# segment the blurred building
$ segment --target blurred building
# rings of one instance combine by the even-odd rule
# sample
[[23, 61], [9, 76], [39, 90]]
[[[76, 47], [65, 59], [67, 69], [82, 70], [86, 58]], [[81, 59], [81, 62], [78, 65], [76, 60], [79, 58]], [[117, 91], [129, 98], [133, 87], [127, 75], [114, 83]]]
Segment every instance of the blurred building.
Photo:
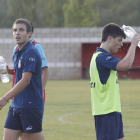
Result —
[[[73, 79], [79, 79], [83, 78], [85, 79], [89, 78], [89, 74], [88, 73], [90, 60], [92, 56], [93, 53], [100, 44], [101, 38], [101, 32], [102, 28], [50, 28], [36, 28], [32, 37], [34, 39], [42, 45], [44, 49], [46, 55], [49, 68], [49, 79], [54, 80], [62, 79], [66, 80]], [[13, 67], [12, 58], [13, 49], [16, 44], [15, 43], [12, 36], [12, 29], [0, 29], [0, 55], [2, 55], [6, 60], [9, 67]], [[121, 50], [117, 56], [117, 57], [121, 56], [123, 53], [123, 57], [125, 52], [127, 52], [128, 44], [126, 43], [125, 48], [126, 51], [124, 51], [121, 54]], [[133, 28], [138, 32], [140, 33], [140, 28]], [[135, 67], [135, 69], [139, 69], [138, 62]], [[123, 41], [126, 42], [130, 42], [130, 41], [131, 40], [127, 39]], [[127, 76], [125, 76], [120, 76], [120, 78], [123, 78]], [[140, 58], [138, 58], [138, 59], [140, 63]], [[122, 75], [126, 75], [124, 72]], [[128, 74], [127, 77], [129, 77]]]

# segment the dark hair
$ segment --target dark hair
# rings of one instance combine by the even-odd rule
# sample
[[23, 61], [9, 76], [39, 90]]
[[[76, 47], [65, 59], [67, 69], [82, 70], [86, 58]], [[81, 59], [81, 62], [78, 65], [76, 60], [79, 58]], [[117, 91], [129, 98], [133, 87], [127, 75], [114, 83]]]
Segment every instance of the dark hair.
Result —
[[28, 20], [26, 19], [17, 19], [13, 24], [12, 28], [15, 24], [23, 23], [26, 27], [27, 31], [27, 34], [29, 32], [33, 32], [34, 30], [33, 24]]
[[34, 31], [34, 27], [32, 23], [28, 20], [26, 19], [31, 25], [32, 29], [32, 34]]
[[126, 36], [122, 28], [118, 25], [114, 23], [110, 23], [108, 24], [103, 27], [102, 34], [102, 42], [105, 42], [107, 40], [108, 36], [113, 36], [111, 37], [115, 38], [119, 36], [122, 36], [125, 40]]
[[30, 21], [30, 23], [32, 27], [32, 34], [34, 31], [34, 27], [32, 23]]

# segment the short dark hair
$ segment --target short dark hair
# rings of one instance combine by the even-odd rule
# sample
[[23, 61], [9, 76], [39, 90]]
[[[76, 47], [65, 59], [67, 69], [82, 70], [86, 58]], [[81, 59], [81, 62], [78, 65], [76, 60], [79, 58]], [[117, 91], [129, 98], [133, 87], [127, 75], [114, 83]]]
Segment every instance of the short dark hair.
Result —
[[122, 28], [118, 25], [114, 23], [110, 23], [108, 24], [103, 27], [102, 34], [102, 42], [105, 42], [107, 40], [108, 36], [113, 36], [111, 37], [115, 38], [119, 36], [122, 36], [125, 40], [126, 36]]
[[32, 29], [32, 34], [34, 31], [34, 27], [32, 23], [28, 20], [26, 19], [31, 25]]
[[28, 33], [29, 32], [33, 32], [34, 28], [32, 23], [28, 20], [26, 19], [21, 19], [23, 18], [19, 19], [18, 19], [14, 22], [12, 27], [16, 24], [22, 23], [26, 26], [27, 32]]

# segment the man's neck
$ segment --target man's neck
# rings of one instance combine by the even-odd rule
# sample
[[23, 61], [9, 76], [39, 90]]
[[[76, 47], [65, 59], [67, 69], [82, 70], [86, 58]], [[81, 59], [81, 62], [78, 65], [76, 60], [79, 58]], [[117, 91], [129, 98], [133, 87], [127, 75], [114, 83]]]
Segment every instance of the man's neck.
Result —
[[17, 44], [19, 48], [20, 51], [24, 46], [25, 46], [28, 41], [22, 44]]
[[109, 47], [107, 43], [108, 42], [102, 42], [100, 46], [100, 48], [102, 48], [108, 52], [109, 54], [110, 52]]

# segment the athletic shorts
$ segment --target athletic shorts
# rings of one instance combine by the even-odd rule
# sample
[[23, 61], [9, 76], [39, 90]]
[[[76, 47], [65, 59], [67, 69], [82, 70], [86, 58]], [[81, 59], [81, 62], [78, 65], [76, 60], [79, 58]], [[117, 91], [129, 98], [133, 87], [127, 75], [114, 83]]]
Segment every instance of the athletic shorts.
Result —
[[97, 140], [117, 140], [124, 137], [123, 130], [123, 126], [122, 117], [121, 113], [118, 113], [114, 112], [109, 114], [104, 115], [100, 115], [94, 116], [95, 122], [96, 134]]
[[20, 130], [25, 133], [34, 133], [41, 132], [42, 130], [42, 123], [43, 111], [42, 109], [34, 108], [17, 108], [9, 107], [9, 111], [7, 117], [4, 128], [6, 128], [14, 130]]

